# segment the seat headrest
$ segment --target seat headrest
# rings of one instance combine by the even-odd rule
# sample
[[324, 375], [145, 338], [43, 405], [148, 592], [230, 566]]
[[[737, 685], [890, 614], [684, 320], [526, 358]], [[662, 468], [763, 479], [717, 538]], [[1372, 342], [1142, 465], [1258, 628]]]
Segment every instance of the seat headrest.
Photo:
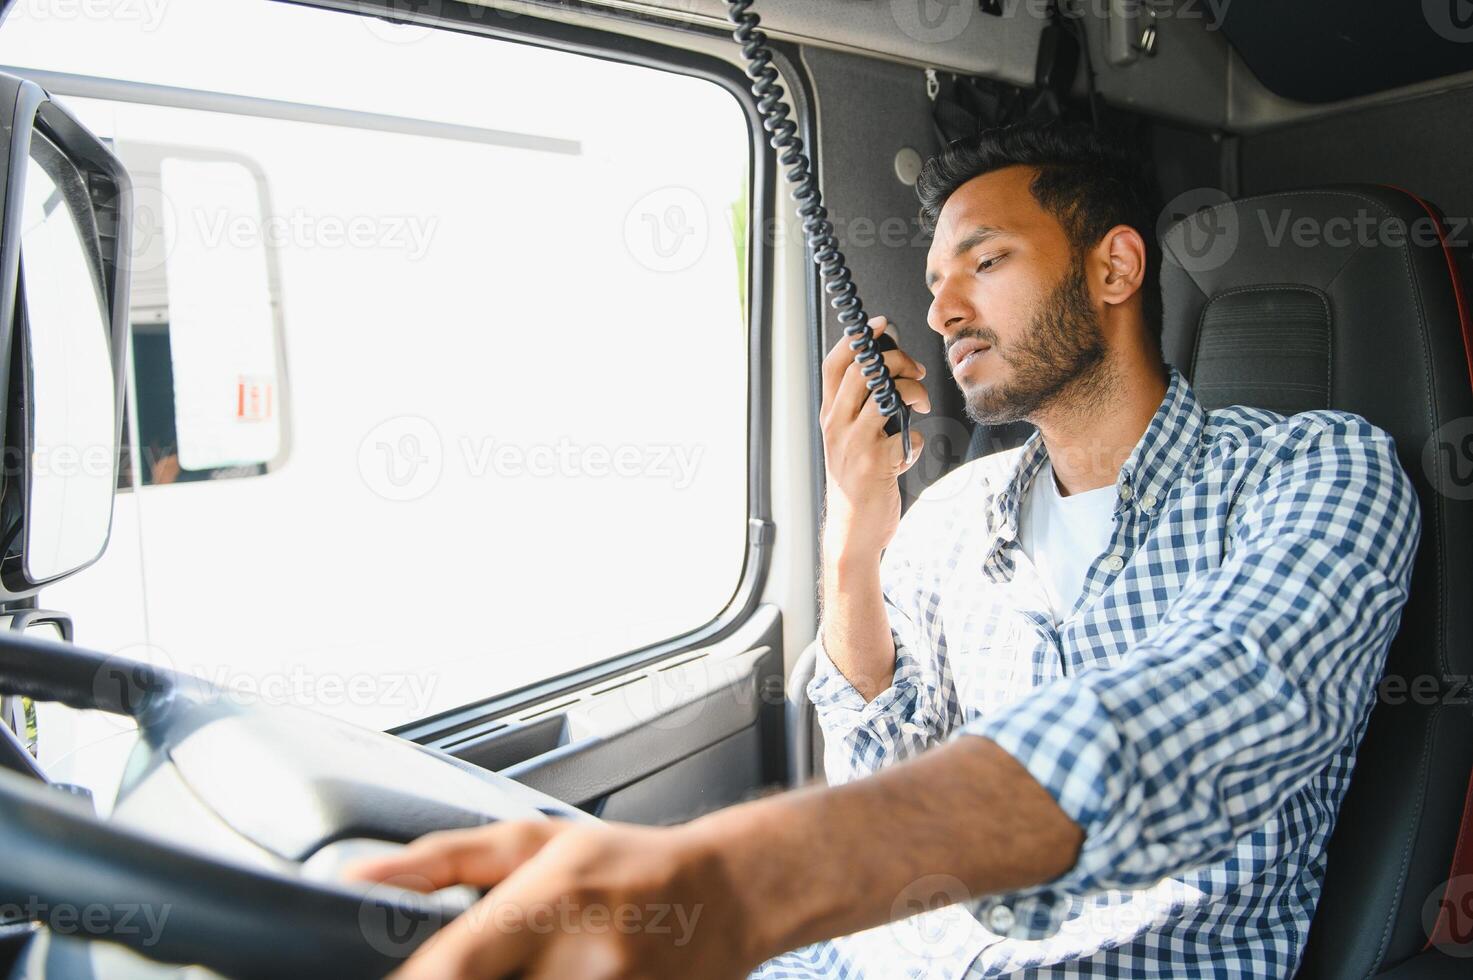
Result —
[[[1167, 229], [1162, 237], [1163, 353], [1191, 381], [1205, 409], [1241, 403], [1285, 413], [1330, 408], [1357, 413], [1390, 433], [1420, 495], [1424, 525], [1417, 577], [1438, 627], [1436, 641], [1400, 669], [1467, 673], [1473, 669], [1473, 616], [1449, 614], [1448, 601], [1473, 589], [1473, 560], [1449, 560], [1473, 537], [1473, 458], [1467, 457], [1462, 440], [1473, 446], [1473, 365], [1466, 342], [1470, 327], [1462, 279], [1466, 257], [1448, 241], [1443, 218], [1431, 205], [1400, 189], [1378, 185], [1346, 185], [1265, 195], [1199, 207]], [[1452, 456], [1438, 449], [1447, 443], [1456, 446]]]
[[1383, 371], [1398, 369], [1425, 377], [1428, 356], [1453, 357], [1466, 388], [1473, 368], [1464, 343], [1467, 315], [1455, 253], [1447, 246], [1442, 216], [1430, 205], [1399, 189], [1377, 185], [1345, 185], [1260, 196], [1199, 207], [1167, 229], [1163, 237], [1164, 354], [1191, 378], [1205, 405], [1247, 404], [1291, 412], [1332, 406], [1358, 412], [1386, 428], [1393, 399], [1376, 398]]

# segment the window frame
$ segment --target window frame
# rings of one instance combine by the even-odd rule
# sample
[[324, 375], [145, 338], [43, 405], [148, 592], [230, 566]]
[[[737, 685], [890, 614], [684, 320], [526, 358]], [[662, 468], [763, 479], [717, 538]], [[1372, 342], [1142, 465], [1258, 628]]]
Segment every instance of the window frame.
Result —
[[[387, 732], [424, 744], [464, 739], [472, 730], [510, 714], [556, 700], [724, 640], [743, 627], [758, 608], [771, 563], [774, 532], [770, 496], [771, 381], [773, 244], [767, 231], [775, 211], [778, 166], [746, 75], [736, 64], [716, 56], [644, 38], [451, 0], [436, 0], [417, 10], [404, 9], [403, 0], [272, 0], [281, 3], [356, 16], [371, 16], [698, 78], [719, 86], [736, 100], [746, 121], [748, 138], [748, 191], [746, 289], [747, 368], [746, 419], [747, 503], [745, 549], [737, 581], [725, 605], [704, 625], [647, 645], [389, 728]], [[85, 76], [56, 75], [42, 81], [59, 94], [187, 108], [214, 108], [200, 103], [195, 90], [138, 83], [114, 83]], [[810, 96], [790, 44], [773, 42], [786, 72], [798, 72], [791, 97], [804, 142], [812, 143]], [[614, 20], [660, 24], [674, 31], [733, 44], [729, 34], [719, 28], [695, 26], [644, 13], [583, 9]], [[132, 415], [136, 411], [130, 322], [123, 411], [125, 452], [132, 463]], [[225, 101], [256, 105], [248, 114], [275, 117], [289, 104], [243, 96], [227, 96]], [[805, 286], [811, 328], [820, 305], [815, 269], [809, 264]], [[278, 356], [286, 399], [290, 399], [287, 338], [278, 333]], [[285, 414], [283, 452], [268, 474], [289, 457], [290, 415]], [[401, 609], [401, 616], [443, 615], [443, 610]], [[139, 480], [125, 489], [136, 492], [147, 488]], [[281, 309], [273, 310], [280, 331]], [[821, 469], [814, 484], [821, 488]]]

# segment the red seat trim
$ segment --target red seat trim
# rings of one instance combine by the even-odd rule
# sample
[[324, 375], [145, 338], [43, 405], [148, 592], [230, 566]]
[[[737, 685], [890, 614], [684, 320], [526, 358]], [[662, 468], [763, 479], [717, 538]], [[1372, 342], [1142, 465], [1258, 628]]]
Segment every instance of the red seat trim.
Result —
[[1432, 220], [1447, 266], [1455, 298], [1469, 371], [1470, 385], [1473, 385], [1473, 323], [1454, 252], [1445, 235], [1442, 218], [1430, 204], [1415, 194], [1396, 185], [1382, 185], [1405, 195], [1417, 203]]

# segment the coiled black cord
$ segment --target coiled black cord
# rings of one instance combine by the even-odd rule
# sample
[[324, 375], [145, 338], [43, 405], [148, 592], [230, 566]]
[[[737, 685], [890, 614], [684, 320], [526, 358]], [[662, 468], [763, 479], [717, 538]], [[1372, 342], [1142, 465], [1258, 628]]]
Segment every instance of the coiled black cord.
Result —
[[728, 0], [727, 15], [734, 27], [733, 37], [740, 47], [770, 142], [794, 187], [793, 194], [810, 254], [819, 268], [823, 286], [854, 351], [871, 396], [881, 414], [887, 417], [886, 433], [900, 432], [905, 459], [910, 460], [911, 448], [909, 410], [900, 397], [882, 355], [897, 346], [889, 333], [875, 338], [823, 205], [820, 190], [784, 96], [766, 34], [759, 29], [760, 17], [749, 9], [754, 0]]

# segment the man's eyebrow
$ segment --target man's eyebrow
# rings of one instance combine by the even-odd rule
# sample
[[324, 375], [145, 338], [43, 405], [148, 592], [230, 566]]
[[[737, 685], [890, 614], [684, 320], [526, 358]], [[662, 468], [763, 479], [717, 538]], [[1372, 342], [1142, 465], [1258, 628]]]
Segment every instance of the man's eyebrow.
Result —
[[[978, 226], [956, 244], [953, 250], [953, 257], [960, 257], [978, 245], [992, 238], [1005, 233], [1003, 229], [992, 226]], [[938, 277], [934, 271], [928, 271], [925, 278], [926, 287], [930, 287]]]

